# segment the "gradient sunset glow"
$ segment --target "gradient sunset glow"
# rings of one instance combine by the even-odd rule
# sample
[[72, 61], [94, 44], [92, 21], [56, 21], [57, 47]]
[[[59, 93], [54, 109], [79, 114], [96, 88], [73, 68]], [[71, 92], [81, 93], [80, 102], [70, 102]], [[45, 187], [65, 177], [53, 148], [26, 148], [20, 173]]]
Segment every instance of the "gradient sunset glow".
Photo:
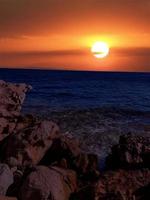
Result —
[[[140, 1], [142, 0], [104, 0], [41, 0], [0, 0], [0, 67], [40, 68], [59, 69], [90, 70], [107, 71], [107, 70], [126, 71], [150, 71], [150, 28], [149, 24], [150, 20], [150, 1], [148, 0]], [[111, 48], [109, 55], [103, 59], [96, 59], [91, 52], [92, 45], [98, 41], [106, 42]]]

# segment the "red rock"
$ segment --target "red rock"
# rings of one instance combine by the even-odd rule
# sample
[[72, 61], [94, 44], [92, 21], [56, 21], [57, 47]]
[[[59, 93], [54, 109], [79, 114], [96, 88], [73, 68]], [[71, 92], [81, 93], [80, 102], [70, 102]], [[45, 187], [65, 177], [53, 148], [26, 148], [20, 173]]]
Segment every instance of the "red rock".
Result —
[[79, 143], [76, 139], [67, 134], [68, 135], [62, 135], [58, 138], [54, 140], [52, 145], [46, 153], [44, 157], [41, 161], [40, 164], [43, 165], [48, 165], [46, 166], [53, 164], [51, 163], [57, 162], [61, 167], [62, 159], [65, 159], [66, 163], [68, 167], [68, 168], [72, 168], [74, 163], [75, 158], [81, 153], [81, 151]]
[[150, 182], [150, 170], [146, 169], [142, 170], [131, 170], [127, 171], [123, 170], [111, 171], [107, 172], [103, 175], [101, 176], [99, 180], [95, 185], [95, 195], [94, 200], [131, 200], [129, 199], [134, 200], [136, 196], [136, 194], [135, 196], [136, 191], [142, 187], [147, 186]]
[[111, 169], [114, 168], [133, 168], [150, 167], [150, 139], [149, 137], [135, 136], [127, 135], [123, 135], [125, 136], [121, 136], [120, 139], [119, 144], [112, 147], [112, 151], [110, 155], [108, 156], [106, 160], [106, 164], [107, 168]]
[[39, 163], [39, 162], [45, 154], [47, 150], [51, 147], [52, 144], [54, 139], [59, 138], [60, 134], [58, 126], [54, 123], [50, 121], [44, 121], [42, 122], [38, 122], [36, 123], [32, 126], [19, 131], [18, 132], [11, 135], [6, 142], [6, 143], [3, 149], [4, 155], [3, 163], [4, 162], [8, 163], [11, 166], [22, 166], [35, 165]]
[[90, 181], [92, 181], [98, 178], [99, 177], [98, 164], [98, 156], [94, 154], [89, 154], [81, 153], [77, 158], [75, 162], [75, 168], [78, 173], [82, 178], [82, 179]]
[[78, 174], [86, 179], [92, 179], [96, 178], [99, 174], [97, 170], [98, 168], [98, 159], [97, 155], [91, 154], [82, 153], [81, 149], [80, 148], [80, 143], [72, 137], [67, 134], [68, 135], [63, 135], [59, 138], [55, 140], [54, 141], [52, 145], [46, 153], [40, 163], [42, 165], [47, 165], [55, 164], [55, 166], [58, 166], [75, 170]]
[[25, 95], [27, 91], [31, 89], [31, 86], [29, 86], [25, 84], [19, 84], [7, 83], [1, 80], [0, 81], [0, 141], [2, 140], [14, 131], [17, 122], [17, 118], [20, 114], [21, 107], [25, 98]]
[[3, 81], [0, 81], [0, 115], [4, 117], [8, 117], [17, 116], [20, 114], [21, 107], [25, 98], [25, 93], [32, 88], [29, 86], [25, 84], [19, 84], [7, 83]]
[[0, 195], [5, 195], [9, 187], [13, 182], [13, 174], [9, 167], [7, 166], [9, 165], [4, 164], [0, 164]]
[[12, 185], [11, 184], [7, 191], [7, 195], [10, 196], [14, 197], [18, 197], [19, 195], [20, 188], [22, 184], [22, 182], [24, 178], [28, 172], [25, 172], [28, 170], [23, 171], [25, 170], [20, 171], [22, 170], [17, 170], [17, 167], [13, 168], [11, 168], [11, 171], [13, 171], [14, 181]]
[[23, 200], [34, 200], [32, 199], [41, 200], [41, 199], [48, 200], [69, 200], [71, 193], [75, 192], [77, 187], [76, 179], [76, 175], [74, 171], [70, 170], [68, 170], [56, 167], [50, 167], [50, 168], [42, 166], [38, 166], [27, 178], [23, 184], [21, 191], [20, 199]]
[[20, 115], [17, 119], [16, 128], [15, 126], [14, 133], [16, 133], [23, 130], [28, 128], [34, 126], [36, 122], [38, 122], [37, 118], [31, 115], [27, 115], [23, 116]]

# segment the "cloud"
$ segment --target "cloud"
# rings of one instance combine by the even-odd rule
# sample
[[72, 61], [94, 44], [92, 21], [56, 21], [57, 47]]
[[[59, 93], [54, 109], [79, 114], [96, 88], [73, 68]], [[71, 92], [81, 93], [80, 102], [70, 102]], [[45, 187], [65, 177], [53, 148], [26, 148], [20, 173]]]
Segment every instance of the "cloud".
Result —
[[11, 37], [25, 35], [36, 35], [56, 33], [60, 33], [64, 34], [69, 33], [73, 33], [75, 34], [97, 32], [95, 33], [108, 32], [115, 32], [113, 31], [121, 32], [123, 28], [125, 33], [127, 30], [131, 32], [137, 30], [140, 32], [149, 32], [150, 30], [149, 26], [150, 14], [150, 4], [149, 0], [143, 0], [145, 1], [138, 0], [134, 1], [128, 0], [107, 0], [103, 1], [95, 0], [42, 0], [0, 0], [0, 37]]
[[[125, 71], [145, 71], [150, 72], [150, 48], [120, 48], [112, 50], [112, 57], [113, 55], [116, 59], [117, 60], [114, 64], [114, 66], [117, 65], [119, 70], [124, 69], [128, 69]], [[117, 63], [118, 61], [118, 64], [115, 64]]]
[[55, 57], [59, 56], [57, 57], [62, 56], [72, 56], [87, 55], [88, 53], [88, 51], [87, 50], [75, 49], [72, 49], [68, 50], [63, 50], [47, 51], [33, 51], [17, 52], [1, 52], [0, 55], [1, 59], [5, 57], [17, 57], [32, 56], [47, 56], [52, 57], [57, 56]]
[[120, 49], [112, 49], [109, 56], [105, 59], [99, 60], [95, 58], [92, 54], [85, 49], [74, 49], [66, 50], [38, 52], [34, 51], [26, 52], [14, 52], [0, 53], [0, 67], [24, 67], [26, 68], [30, 67], [55, 69], [57, 68], [61, 69], [65, 69], [100, 70], [105, 70], [130, 71], [150, 71], [150, 48], [128, 48]]
[[146, 47], [141, 48], [141, 47], [136, 48], [138, 47], [134, 48], [116, 48], [112, 49], [112, 54], [114, 54], [120, 56], [127, 57], [125, 56], [130, 57], [150, 57], [150, 48]]

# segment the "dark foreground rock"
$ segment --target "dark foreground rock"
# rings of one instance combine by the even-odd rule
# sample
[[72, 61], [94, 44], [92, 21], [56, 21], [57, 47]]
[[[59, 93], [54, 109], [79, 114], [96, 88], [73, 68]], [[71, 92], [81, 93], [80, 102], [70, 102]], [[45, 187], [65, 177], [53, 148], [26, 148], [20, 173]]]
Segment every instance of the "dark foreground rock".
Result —
[[80, 154], [81, 152], [80, 145], [79, 141], [67, 134], [63, 135], [60, 135], [60, 137], [55, 138], [51, 146], [46, 153], [40, 163], [42, 165], [47, 165], [47, 166], [53, 163], [62, 164], [62, 159], [64, 160], [65, 158], [68, 169], [69, 168], [72, 168], [74, 161]]
[[41, 200], [68, 200], [71, 194], [72, 193], [76, 191], [77, 187], [76, 173], [72, 170], [68, 170], [56, 167], [50, 167], [38, 166], [40, 167], [36, 167], [35, 171], [32, 172], [27, 178], [24, 182], [22, 187], [20, 196], [21, 200], [34, 200], [32, 199]]
[[58, 138], [60, 134], [58, 126], [54, 123], [49, 121], [42, 121], [44, 122], [39, 122], [35, 123], [32, 127], [28, 127], [18, 132], [11, 135], [8, 139], [3, 149], [4, 158], [2, 161], [13, 167], [16, 166], [25, 166], [34, 165], [38, 164], [52, 144], [54, 139]]
[[98, 169], [98, 156], [94, 154], [90, 154], [82, 152], [81, 150], [79, 141], [67, 134], [66, 135], [62, 135], [58, 138], [54, 140], [52, 145], [46, 153], [40, 163], [42, 165], [46, 165], [46, 166], [54, 164], [60, 167], [71, 169], [76, 171], [78, 175], [81, 179], [90, 180], [96, 179], [97, 178], [99, 174]]
[[119, 144], [116, 145], [112, 147], [112, 151], [111, 153], [107, 158], [106, 162], [107, 166], [107, 168], [139, 168], [146, 167], [150, 168], [150, 137], [135, 136], [129, 135], [122, 135], [124, 136], [120, 136]]
[[[103, 175], [102, 175], [97, 183], [96, 182], [95, 189], [95, 200], [131, 200], [129, 199], [133, 200], [138, 199], [138, 196], [137, 191], [141, 188], [148, 185], [150, 182], [150, 170], [146, 169], [142, 170], [131, 170], [127, 171], [123, 170], [113, 171], [107, 172]], [[150, 198], [150, 195], [149, 198], [147, 196], [147, 200]]]

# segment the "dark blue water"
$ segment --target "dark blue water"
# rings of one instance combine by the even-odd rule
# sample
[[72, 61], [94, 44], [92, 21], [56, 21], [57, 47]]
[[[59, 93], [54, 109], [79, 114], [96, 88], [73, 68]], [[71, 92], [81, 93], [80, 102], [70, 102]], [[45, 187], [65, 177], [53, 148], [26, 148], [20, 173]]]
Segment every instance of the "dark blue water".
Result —
[[150, 111], [150, 73], [134, 73], [100, 72], [87, 72], [67, 71], [33, 70], [16, 70], [0, 69], [0, 79], [11, 82], [15, 82], [19, 83], [23, 82], [29, 84], [33, 86], [33, 90], [29, 93], [25, 101], [24, 107], [23, 109], [27, 111], [32, 110], [36, 112], [42, 112], [42, 110], [59, 110], [76, 108], [80, 108], [111, 107], [119, 108], [136, 110], [141, 111]]

